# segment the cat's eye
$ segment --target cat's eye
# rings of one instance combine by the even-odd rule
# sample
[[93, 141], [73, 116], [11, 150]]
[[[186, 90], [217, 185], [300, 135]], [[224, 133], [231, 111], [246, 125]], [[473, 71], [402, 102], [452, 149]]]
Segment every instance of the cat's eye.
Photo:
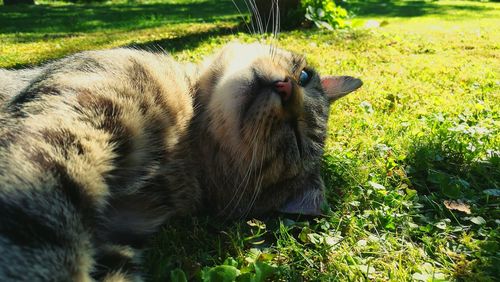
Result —
[[311, 77], [310, 73], [305, 70], [302, 70], [299, 76], [299, 85], [304, 86], [308, 83]]

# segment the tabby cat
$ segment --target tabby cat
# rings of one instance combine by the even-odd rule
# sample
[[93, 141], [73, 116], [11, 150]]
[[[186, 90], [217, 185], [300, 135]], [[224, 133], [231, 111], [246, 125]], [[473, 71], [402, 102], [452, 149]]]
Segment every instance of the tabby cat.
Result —
[[0, 257], [0, 281], [135, 281], [141, 279], [139, 260], [141, 246], [168, 218], [205, 213], [226, 218], [241, 218], [275, 211], [318, 215], [324, 188], [319, 171], [330, 103], [361, 86], [361, 80], [350, 77], [320, 77], [301, 56], [265, 45], [231, 43], [197, 66], [179, 63], [167, 55], [128, 49], [82, 52], [30, 70], [0, 70]]

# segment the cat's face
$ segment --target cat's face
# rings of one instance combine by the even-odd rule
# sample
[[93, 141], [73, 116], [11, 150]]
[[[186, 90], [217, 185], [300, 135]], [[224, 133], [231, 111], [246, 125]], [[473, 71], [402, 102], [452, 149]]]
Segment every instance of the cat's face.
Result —
[[[330, 102], [356, 89], [361, 85], [361, 81], [346, 77], [330, 77], [323, 79], [308, 65], [303, 57], [290, 52], [264, 45], [254, 44], [229, 44], [210, 63], [212, 73], [206, 77], [202, 87], [209, 88], [211, 93], [206, 101], [209, 118], [208, 130], [218, 142], [224, 152], [231, 156], [235, 170], [242, 177], [242, 181], [250, 181], [252, 187], [242, 206], [251, 204], [254, 213], [266, 212], [270, 210], [281, 210], [289, 212], [317, 213], [322, 200], [323, 185], [319, 175], [319, 167], [326, 131], [326, 127]], [[225, 191], [229, 195], [233, 191]]]

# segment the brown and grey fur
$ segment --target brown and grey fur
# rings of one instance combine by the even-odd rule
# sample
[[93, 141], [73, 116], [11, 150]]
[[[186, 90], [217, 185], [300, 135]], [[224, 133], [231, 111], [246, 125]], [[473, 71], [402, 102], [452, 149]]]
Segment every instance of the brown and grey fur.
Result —
[[[304, 58], [289, 52], [255, 44], [247, 45], [231, 44], [197, 67], [181, 64], [166, 55], [127, 49], [83, 52], [31, 70], [15, 71], [0, 70], [0, 162], [0, 280], [45, 281], [140, 280], [138, 248], [169, 218], [204, 212], [227, 218], [239, 218], [274, 211], [316, 213], [323, 199], [323, 182], [318, 174], [330, 102], [358, 88], [362, 82], [348, 77], [321, 78], [311, 69], [312, 80], [303, 87], [296, 81], [306, 65]], [[271, 85], [287, 78], [292, 80], [293, 91], [290, 100], [284, 101]]]

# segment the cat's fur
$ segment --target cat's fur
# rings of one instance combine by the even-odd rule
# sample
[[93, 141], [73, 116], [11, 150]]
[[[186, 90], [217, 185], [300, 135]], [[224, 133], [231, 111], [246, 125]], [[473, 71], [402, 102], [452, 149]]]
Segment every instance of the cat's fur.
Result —
[[[0, 182], [0, 280], [48, 281], [133, 280], [140, 279], [136, 249], [169, 218], [205, 212], [227, 218], [239, 218], [274, 211], [316, 214], [323, 199], [323, 183], [319, 175], [320, 163], [330, 102], [358, 88], [362, 82], [348, 77], [327, 77], [322, 79], [311, 69], [309, 82], [302, 86], [297, 83], [306, 62], [302, 57], [289, 52], [257, 44], [231, 44], [197, 67], [181, 64], [166, 55], [127, 49], [84, 52], [53, 62], [39, 68], [21, 71], [0, 70]], [[291, 80], [292, 91], [286, 100], [274, 86], [274, 82]]]

